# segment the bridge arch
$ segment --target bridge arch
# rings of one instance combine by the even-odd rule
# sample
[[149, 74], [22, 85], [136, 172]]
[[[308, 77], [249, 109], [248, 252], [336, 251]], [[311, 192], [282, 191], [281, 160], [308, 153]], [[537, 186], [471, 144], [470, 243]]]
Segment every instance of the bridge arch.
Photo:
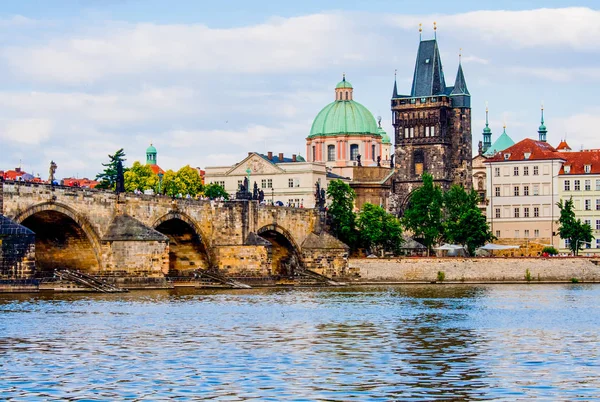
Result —
[[272, 274], [282, 276], [293, 277], [299, 269], [303, 268], [303, 261], [299, 246], [291, 234], [284, 228], [276, 224], [268, 224], [256, 231], [259, 236], [267, 240], [272, 244], [271, 267]]
[[87, 271], [99, 271], [102, 267], [100, 237], [89, 221], [74, 209], [64, 204], [53, 202], [46, 202], [32, 206], [15, 216], [14, 220], [35, 232], [36, 236], [36, 270], [39, 276], [50, 276], [55, 269], [62, 269], [66, 268]]
[[171, 211], [156, 220], [151, 227], [169, 237], [169, 276], [191, 276], [197, 269], [208, 269], [212, 267], [214, 259], [212, 255], [210, 245], [198, 224], [188, 215], [179, 211]]

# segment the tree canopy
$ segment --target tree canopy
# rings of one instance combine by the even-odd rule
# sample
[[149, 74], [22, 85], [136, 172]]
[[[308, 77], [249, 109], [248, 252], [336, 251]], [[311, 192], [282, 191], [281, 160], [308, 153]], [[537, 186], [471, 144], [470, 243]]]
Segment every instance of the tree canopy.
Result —
[[171, 170], [166, 171], [163, 177], [161, 185], [161, 192], [172, 197], [179, 196], [184, 197], [188, 195], [194, 197], [202, 192], [203, 189], [202, 180], [197, 170], [188, 166], [183, 167], [176, 172]]
[[581, 222], [581, 220], [575, 218], [574, 206], [572, 198], [563, 202], [562, 198], [556, 205], [559, 207], [560, 215], [558, 222], [561, 225], [558, 231], [561, 238], [567, 240], [570, 248], [574, 255], [578, 255], [578, 251], [582, 249], [584, 244], [590, 242], [594, 239], [590, 225]]
[[357, 221], [361, 245], [377, 255], [381, 251], [398, 251], [403, 241], [402, 234], [402, 228], [398, 219], [394, 216], [386, 212], [382, 207], [368, 203], [364, 203], [360, 212]]
[[158, 184], [158, 176], [154, 173], [149, 165], [142, 164], [138, 161], [136, 161], [131, 168], [126, 171], [124, 175], [125, 181], [125, 191], [130, 192], [137, 190], [144, 192], [151, 189], [156, 191]]
[[[121, 148], [112, 155], [108, 155], [109, 159], [109, 163], [104, 163], [101, 165], [105, 167], [103, 172], [97, 174], [96, 179], [99, 183], [96, 188], [106, 189], [110, 189], [114, 190], [116, 186], [117, 176], [117, 166], [119, 161], [123, 162], [126, 161], [125, 156], [124, 150], [125, 149]], [[124, 173], [126, 173], [127, 169], [124, 169]]]
[[423, 244], [426, 246], [429, 254], [432, 247], [441, 237], [443, 233], [443, 218], [442, 214], [443, 200], [443, 193], [439, 186], [435, 185], [431, 174], [424, 173], [422, 186], [413, 191], [408, 206], [405, 211], [402, 220], [403, 226], [412, 232], [414, 237], [422, 239]]
[[328, 215], [330, 218], [332, 232], [337, 238], [354, 250], [357, 244], [358, 234], [356, 228], [356, 216], [353, 210], [354, 206], [354, 202], [356, 195], [353, 189], [346, 183], [338, 179], [330, 181], [327, 190], [327, 196], [331, 201], [328, 210]]
[[467, 192], [462, 186], [454, 185], [444, 195], [445, 218], [444, 221], [444, 239], [450, 243], [459, 244], [467, 248], [469, 255], [474, 255], [476, 248], [484, 245], [485, 243], [494, 239], [485, 217], [478, 208], [479, 196], [474, 190]]
[[229, 195], [221, 185], [214, 183], [206, 185], [204, 187], [203, 195], [211, 199], [216, 199], [222, 197], [226, 200], [230, 199], [229, 198]]

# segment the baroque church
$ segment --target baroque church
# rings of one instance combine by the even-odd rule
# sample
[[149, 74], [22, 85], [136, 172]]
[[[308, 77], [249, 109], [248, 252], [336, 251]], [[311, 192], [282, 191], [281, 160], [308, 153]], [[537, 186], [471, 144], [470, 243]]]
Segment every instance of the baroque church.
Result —
[[472, 145], [471, 122], [471, 100], [460, 60], [454, 86], [446, 85], [437, 39], [420, 40], [410, 94], [404, 95], [399, 93], [395, 81], [391, 100], [392, 122], [394, 128], [396, 169], [392, 183], [390, 209], [394, 212], [401, 214], [413, 191], [422, 184], [422, 174], [426, 172], [432, 175], [435, 183], [445, 190], [449, 189], [453, 184], [458, 184], [468, 189], [472, 188]]

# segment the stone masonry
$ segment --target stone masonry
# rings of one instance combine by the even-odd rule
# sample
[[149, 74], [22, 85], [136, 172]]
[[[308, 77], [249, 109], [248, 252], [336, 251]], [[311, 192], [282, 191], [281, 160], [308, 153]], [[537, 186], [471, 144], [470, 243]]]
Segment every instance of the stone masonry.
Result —
[[[233, 276], [264, 276], [277, 270], [272, 265], [271, 243], [258, 244], [254, 239], [261, 234], [276, 236], [281, 246], [288, 249], [290, 255], [300, 256], [299, 264], [304, 267], [304, 256], [310, 255], [309, 267], [338, 276], [343, 275], [347, 264], [347, 251], [338, 244], [330, 249], [323, 248], [319, 251], [302, 246], [310, 235], [322, 233], [321, 220], [318, 210], [281, 207], [259, 206], [257, 202], [239, 201], [224, 202], [201, 200], [173, 199], [166, 197], [115, 193], [107, 191], [44, 185], [29, 183], [5, 182], [3, 193], [5, 215], [17, 223], [41, 232], [36, 241], [40, 270], [60, 268], [62, 263], [74, 268], [82, 261], [85, 270], [93, 274], [110, 275], [116, 273], [131, 276], [160, 276], [169, 272], [169, 254], [181, 250], [176, 265], [177, 271], [211, 268], [219, 269]], [[172, 234], [174, 221], [189, 228], [186, 235], [177, 237]], [[206, 255], [196, 258], [191, 256], [192, 250], [200, 250]], [[168, 227], [172, 230], [158, 233]], [[320, 253], [327, 258], [318, 258]]]

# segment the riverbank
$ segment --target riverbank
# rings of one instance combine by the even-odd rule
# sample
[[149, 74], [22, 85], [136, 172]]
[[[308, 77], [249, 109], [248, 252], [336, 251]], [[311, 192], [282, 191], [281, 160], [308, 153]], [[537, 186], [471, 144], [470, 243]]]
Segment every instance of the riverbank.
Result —
[[350, 271], [360, 274], [356, 283], [424, 283], [439, 282], [442, 275], [444, 283], [521, 283], [534, 282], [545, 283], [568, 282], [600, 282], [600, 271], [599, 260], [595, 258], [573, 257], [539, 258], [435, 258], [409, 258], [375, 259], [362, 258], [349, 260]]

